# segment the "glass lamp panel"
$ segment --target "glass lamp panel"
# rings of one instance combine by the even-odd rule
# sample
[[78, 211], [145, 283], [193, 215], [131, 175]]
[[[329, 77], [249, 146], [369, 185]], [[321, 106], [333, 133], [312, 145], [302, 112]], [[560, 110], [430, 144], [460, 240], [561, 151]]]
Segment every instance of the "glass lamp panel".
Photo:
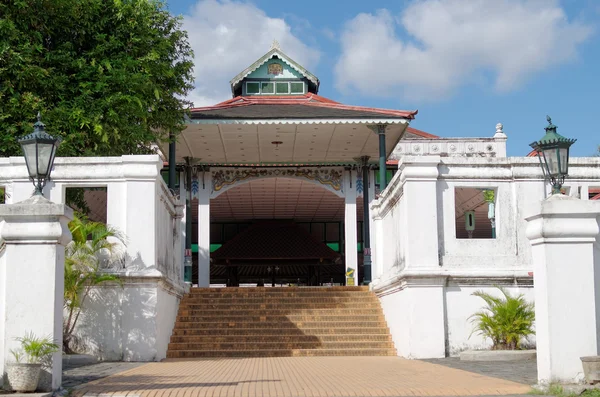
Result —
[[555, 147], [551, 148], [545, 149], [543, 151], [546, 164], [548, 172], [550, 176], [557, 176], [560, 170], [559, 167], [558, 149]]
[[37, 149], [37, 145], [35, 141], [27, 143], [23, 144], [22, 143], [22, 147], [28, 170], [30, 177], [34, 178], [37, 176], [36, 153]]
[[559, 160], [560, 164], [560, 172], [563, 176], [568, 174], [568, 148], [559, 148], [558, 151]]
[[248, 94], [258, 94], [260, 91], [260, 87], [258, 82], [247, 82], [246, 85], [246, 90]]
[[54, 143], [38, 143], [38, 177], [47, 177], [51, 163], [51, 160], [53, 156], [54, 148]]
[[274, 83], [268, 82], [264, 82], [262, 83], [261, 84], [261, 90], [262, 94], [274, 94], [275, 92], [275, 87]]
[[288, 94], [289, 92], [289, 85], [287, 82], [279, 83], [280, 82], [276, 83], [276, 93], [279, 94]]

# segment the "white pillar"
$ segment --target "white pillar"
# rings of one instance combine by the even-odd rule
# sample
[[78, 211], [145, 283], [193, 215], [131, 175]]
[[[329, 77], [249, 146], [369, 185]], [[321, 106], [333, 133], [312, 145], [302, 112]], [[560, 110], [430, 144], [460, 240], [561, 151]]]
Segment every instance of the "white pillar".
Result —
[[[158, 187], [162, 162], [157, 156], [142, 156], [128, 155], [122, 157], [125, 186], [111, 192], [110, 185], [107, 193], [108, 201], [107, 217], [109, 223], [120, 216], [125, 225], [120, 229], [127, 237], [127, 244], [126, 249], [129, 257], [126, 263], [137, 271], [143, 271], [149, 268], [157, 268], [157, 244], [164, 243], [157, 240], [157, 217]], [[120, 207], [120, 203], [111, 203], [111, 198], [117, 197], [113, 194], [121, 194], [125, 202], [124, 207]], [[111, 214], [112, 210], [116, 210], [115, 214]]]
[[407, 228], [403, 232], [406, 236], [406, 268], [420, 268], [439, 269], [439, 256], [438, 247], [439, 239], [438, 235], [437, 194], [438, 165], [440, 161], [440, 156], [421, 156], [408, 159], [399, 163], [399, 172], [401, 172], [401, 180], [404, 184], [404, 194], [403, 203], [406, 207], [406, 221], [402, 223]]
[[439, 156], [420, 156], [418, 157], [404, 158], [399, 165], [400, 179], [404, 183], [402, 205], [404, 205], [405, 220], [401, 220], [401, 231], [405, 249], [405, 269], [416, 274], [424, 274], [407, 281], [404, 293], [404, 302], [405, 324], [398, 324], [399, 331], [395, 335], [403, 335], [407, 340], [400, 342], [398, 351], [401, 356], [412, 358], [435, 358], [444, 357], [446, 352], [445, 312], [444, 308], [445, 278], [427, 276], [428, 272], [439, 272], [438, 219], [438, 201], [437, 188]]
[[[40, 196], [35, 196], [20, 203], [0, 206], [0, 216], [5, 222], [0, 232], [0, 236], [6, 244], [0, 265], [0, 295], [4, 308], [0, 308], [0, 355], [0, 373], [4, 374], [6, 363], [13, 362], [10, 349], [19, 349], [20, 345], [15, 339], [31, 332], [39, 337], [49, 336], [62, 346], [63, 324], [64, 266], [65, 245], [72, 239], [67, 224], [73, 217], [73, 211], [63, 204], [55, 204]], [[55, 390], [60, 387], [62, 378], [62, 350], [52, 355], [51, 366], [43, 372], [38, 389], [46, 391]]]
[[599, 321], [600, 303], [598, 296], [600, 292], [600, 253], [598, 249], [600, 202], [580, 200], [562, 195], [554, 195], [541, 202], [531, 216], [525, 218], [528, 222], [526, 233], [531, 243], [534, 269], [537, 359], [538, 379], [541, 384], [552, 382], [573, 383], [582, 379], [582, 365], [579, 357], [600, 355], [599, 337], [600, 333]]
[[345, 263], [346, 271], [349, 269], [354, 269], [354, 285], [358, 285], [358, 263], [357, 240], [357, 207], [356, 202], [357, 198], [356, 191], [356, 172], [352, 170], [345, 171], [345, 218], [344, 222], [345, 238]]
[[198, 199], [198, 287], [210, 287], [210, 195], [212, 188], [212, 181], [210, 177], [210, 172], [205, 172], [200, 172], [198, 176], [200, 178], [199, 182]]
[[[182, 256], [181, 274], [180, 276], [182, 281], [184, 280], [185, 268], [185, 254], [187, 234], [187, 222], [193, 221], [187, 219], [187, 205], [191, 205], [191, 201], [189, 204], [187, 201], [188, 190], [186, 189], [186, 172], [180, 172], [180, 187], [179, 196], [184, 206], [183, 209], [183, 213], [182, 217], [180, 221], [181, 239], [181, 248]], [[187, 187], [188, 188], [191, 190], [191, 187]]]

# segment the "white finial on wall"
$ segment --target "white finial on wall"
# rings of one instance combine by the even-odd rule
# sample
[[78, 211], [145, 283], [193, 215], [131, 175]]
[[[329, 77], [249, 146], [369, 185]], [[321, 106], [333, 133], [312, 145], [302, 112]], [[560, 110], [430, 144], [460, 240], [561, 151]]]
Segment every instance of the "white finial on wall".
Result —
[[278, 41], [276, 40], [274, 40], [271, 46], [271, 50], [276, 49], [276, 50], [280, 50], [280, 45]]
[[496, 126], [496, 131], [494, 137], [495, 138], [507, 138], [507, 137], [503, 130], [503, 125], [502, 123], [498, 123]]

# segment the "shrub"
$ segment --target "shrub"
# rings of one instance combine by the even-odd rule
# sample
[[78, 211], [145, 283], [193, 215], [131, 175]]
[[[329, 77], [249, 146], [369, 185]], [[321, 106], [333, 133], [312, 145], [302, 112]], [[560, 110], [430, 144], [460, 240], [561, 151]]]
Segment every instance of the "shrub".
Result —
[[486, 302], [486, 307], [470, 316], [471, 322], [475, 324], [471, 334], [476, 333], [492, 340], [494, 350], [512, 350], [519, 349], [521, 340], [534, 333], [533, 328], [535, 319], [534, 304], [526, 301], [523, 294], [513, 297], [501, 287], [498, 287], [503, 296], [497, 297], [482, 291], [476, 291], [472, 295], [482, 298]]

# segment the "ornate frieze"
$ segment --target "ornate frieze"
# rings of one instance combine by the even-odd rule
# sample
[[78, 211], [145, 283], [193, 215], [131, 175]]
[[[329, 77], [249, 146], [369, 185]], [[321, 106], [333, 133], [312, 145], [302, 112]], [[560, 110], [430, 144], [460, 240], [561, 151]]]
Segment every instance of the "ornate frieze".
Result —
[[330, 190], [341, 193], [343, 192], [343, 168], [321, 167], [323, 168], [263, 168], [259, 169], [253, 168], [243, 168], [239, 169], [227, 168], [211, 170], [213, 195], [225, 189], [241, 182], [255, 179], [272, 178], [280, 177], [285, 178], [306, 179], [323, 185]]
[[454, 138], [448, 139], [441, 138], [439, 139], [410, 139], [402, 140], [398, 143], [389, 159], [398, 159], [403, 156], [439, 155], [443, 157], [504, 157], [505, 149], [505, 142], [492, 138], [476, 138], [458, 139]]

